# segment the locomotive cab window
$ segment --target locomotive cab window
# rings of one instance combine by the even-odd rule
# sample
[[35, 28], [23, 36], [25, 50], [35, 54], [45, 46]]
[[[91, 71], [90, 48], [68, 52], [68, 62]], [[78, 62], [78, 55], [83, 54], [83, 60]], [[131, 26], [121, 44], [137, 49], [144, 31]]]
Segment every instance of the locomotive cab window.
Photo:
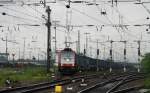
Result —
[[60, 59], [62, 59], [66, 62], [73, 62], [74, 60], [74, 53], [72, 52], [62, 52], [61, 56], [62, 58]]

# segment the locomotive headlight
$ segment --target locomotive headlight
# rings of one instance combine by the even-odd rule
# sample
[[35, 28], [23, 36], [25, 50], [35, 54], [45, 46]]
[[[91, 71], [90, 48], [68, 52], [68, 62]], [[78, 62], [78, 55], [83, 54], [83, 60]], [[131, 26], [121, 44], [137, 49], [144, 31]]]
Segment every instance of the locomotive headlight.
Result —
[[67, 62], [71, 61], [69, 60], [71, 59], [66, 59]]

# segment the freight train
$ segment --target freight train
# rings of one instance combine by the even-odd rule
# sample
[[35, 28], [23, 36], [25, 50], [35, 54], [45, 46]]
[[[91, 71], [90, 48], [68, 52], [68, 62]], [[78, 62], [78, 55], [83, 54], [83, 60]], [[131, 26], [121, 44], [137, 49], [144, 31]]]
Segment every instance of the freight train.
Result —
[[120, 70], [124, 68], [125, 66], [127, 69], [131, 69], [133, 68], [133, 64], [131, 63], [114, 62], [103, 60], [91, 58], [80, 54], [76, 54], [75, 51], [74, 51], [70, 48], [66, 48], [62, 50], [61, 50], [58, 55], [58, 69], [60, 73], [65, 74], [72, 74], [78, 71], [86, 71], [84, 70], [88, 71], [86, 70], [91, 71], [91, 70], [93, 71], [98, 69], [101, 70], [109, 70], [111, 68], [113, 70]]

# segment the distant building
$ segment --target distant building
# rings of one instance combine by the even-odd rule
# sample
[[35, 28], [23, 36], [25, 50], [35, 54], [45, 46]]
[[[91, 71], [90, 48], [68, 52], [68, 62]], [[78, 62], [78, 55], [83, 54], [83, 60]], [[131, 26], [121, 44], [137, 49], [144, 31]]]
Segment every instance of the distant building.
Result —
[[9, 54], [7, 53], [8, 54], [4, 53], [0, 53], [0, 64], [4, 64], [8, 63], [8, 58]]

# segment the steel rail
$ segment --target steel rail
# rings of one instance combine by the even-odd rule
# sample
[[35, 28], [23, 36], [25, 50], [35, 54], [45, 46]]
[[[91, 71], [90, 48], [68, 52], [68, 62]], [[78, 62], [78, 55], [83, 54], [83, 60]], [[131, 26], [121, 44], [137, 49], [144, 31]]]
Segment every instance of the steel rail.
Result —
[[88, 79], [99, 75], [101, 74], [94, 74], [90, 75], [85, 75], [73, 78], [60, 80], [55, 80], [51, 82], [47, 82], [43, 83], [35, 84], [27, 86], [19, 87], [8, 89], [6, 89], [0, 90], [0, 93], [10, 93], [16, 91], [23, 91], [18, 93], [27, 93], [28, 90], [28, 92], [31, 91], [36, 91], [49, 88], [49, 87], [53, 87], [58, 84], [64, 84], [71, 83], [73, 79], [74, 80], [78, 81], [81, 80], [83, 78]]
[[99, 76], [95, 74], [94, 75], [90, 75], [82, 77], [69, 79], [55, 84], [43, 86], [36, 88], [31, 89], [20, 92], [21, 93], [29, 93], [43, 90], [51, 88], [53, 88], [57, 85], [66, 85], [72, 83], [72, 80], [75, 80], [77, 82], [81, 81], [84, 77], [84, 79], [89, 79]]
[[77, 92], [78, 93], [86, 93], [90, 91], [99, 87], [102, 87], [106, 85], [107, 84], [115, 82], [124, 80], [126, 76], [127, 77], [132, 77], [138, 75], [136, 74], [131, 73], [127, 75], [121, 75], [108, 80], [100, 83], [98, 83], [90, 87], [89, 87]]
[[126, 77], [118, 83], [113, 87], [106, 92], [107, 93], [111, 93], [116, 90], [116, 89], [122, 85], [126, 84], [126, 83], [130, 82], [144, 78], [143, 76], [138, 76], [132, 77], [134, 76], [130, 76]]
[[141, 85], [139, 86], [135, 86], [127, 88], [120, 90], [112, 92], [110, 93], [127, 93], [127, 92], [136, 90], [140, 89], [144, 87], [145, 86]]
[[127, 76], [125, 75], [119, 75], [121, 76], [117, 76], [107, 80], [108, 81], [101, 82], [94, 85], [90, 87], [89, 87], [77, 92], [78, 93], [85, 93], [92, 90], [97, 88], [100, 87], [101, 87], [107, 84], [114, 82], [119, 81], [123, 79], [122, 77]]

